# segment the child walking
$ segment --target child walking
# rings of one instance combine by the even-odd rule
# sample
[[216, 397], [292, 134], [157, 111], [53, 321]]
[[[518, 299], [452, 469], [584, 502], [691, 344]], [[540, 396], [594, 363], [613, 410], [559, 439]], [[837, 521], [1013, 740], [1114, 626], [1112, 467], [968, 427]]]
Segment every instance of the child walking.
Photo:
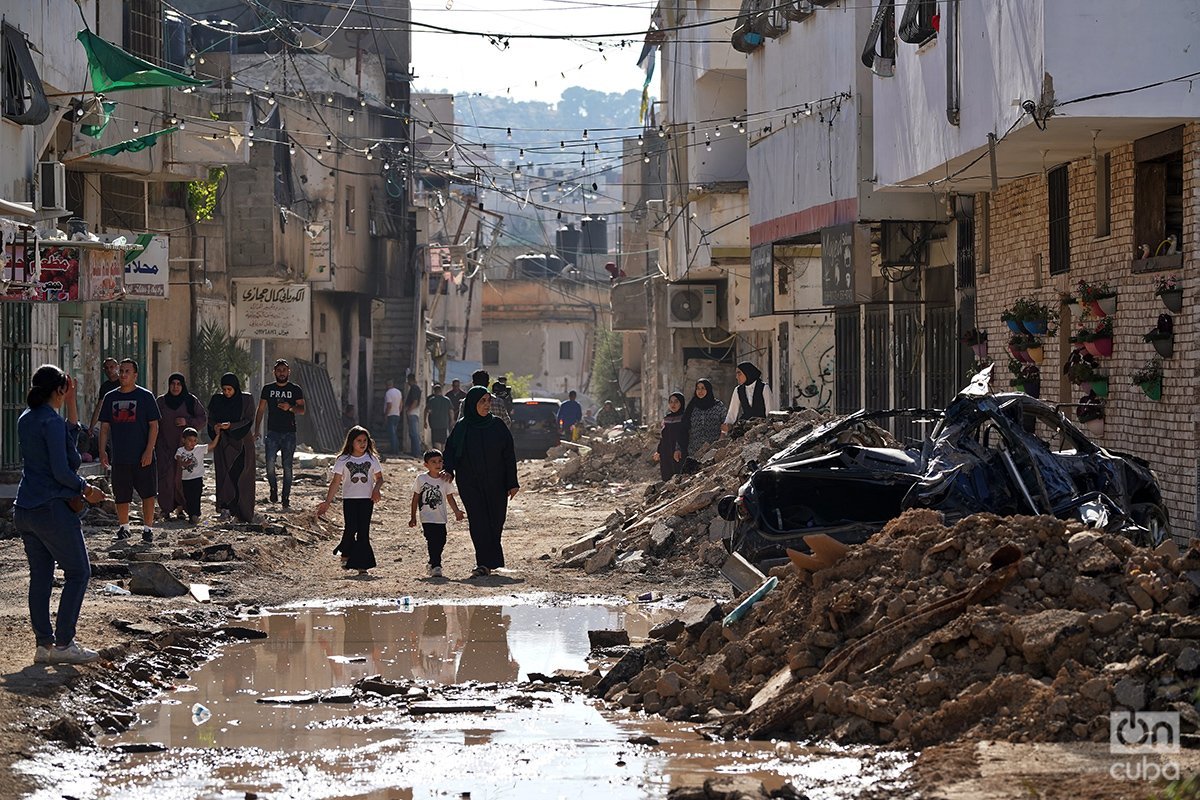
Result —
[[345, 443], [332, 469], [332, 477], [326, 498], [317, 506], [317, 516], [323, 516], [341, 486], [342, 490], [344, 531], [342, 539], [333, 552], [341, 555], [343, 569], [357, 571], [359, 575], [364, 575], [377, 564], [369, 538], [370, 525], [374, 504], [380, 501], [383, 481], [382, 469], [372, 437], [364, 427], [355, 425], [347, 433]]
[[438, 449], [424, 452], [424, 465], [427, 472], [417, 476], [413, 488], [409, 527], [416, 527], [419, 512], [429, 555], [429, 576], [442, 577], [441, 559], [447, 537], [447, 503], [453, 511], [458, 522], [465, 519], [455, 500], [453, 481], [442, 478], [443, 454]]
[[209, 444], [203, 449], [198, 450], [198, 430], [187, 426], [182, 433], [180, 446], [175, 453], [175, 459], [179, 465], [179, 477], [185, 501], [184, 505], [190, 524], [197, 524], [200, 520], [205, 467], [204, 454], [214, 449], [220, 436], [220, 429]]

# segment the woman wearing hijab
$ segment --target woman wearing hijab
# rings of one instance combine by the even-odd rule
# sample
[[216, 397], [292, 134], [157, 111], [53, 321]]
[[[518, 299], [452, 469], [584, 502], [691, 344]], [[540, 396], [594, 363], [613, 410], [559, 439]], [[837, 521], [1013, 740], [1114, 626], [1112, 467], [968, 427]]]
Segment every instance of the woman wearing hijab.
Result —
[[741, 420], [765, 418], [776, 408], [773, 393], [769, 385], [762, 381], [760, 370], [750, 362], [742, 362], [737, 365], [735, 374], [739, 384], [733, 394], [724, 423], [721, 428], [722, 433], [727, 433], [733, 423]]
[[255, 401], [249, 393], [242, 392], [239, 379], [232, 373], [227, 373], [221, 377], [221, 392], [212, 396], [208, 408], [208, 430], [210, 438], [215, 438], [218, 430], [222, 433], [213, 451], [217, 496], [216, 504], [223, 520], [232, 514], [243, 522], [252, 522], [254, 518], [255, 490], [255, 450], [252, 429], [255, 412]]
[[513, 440], [508, 428], [501, 420], [491, 414], [492, 398], [485, 387], [475, 386], [468, 392], [463, 404], [463, 416], [450, 434], [444, 455], [444, 471], [450, 479], [455, 480], [468, 517], [469, 528], [476, 555], [476, 566], [471, 577], [487, 576], [493, 570], [505, 566], [501, 538], [506, 518], [508, 502], [519, 490]]
[[698, 454], [704, 447], [718, 440], [727, 410], [725, 405], [715, 395], [711, 381], [707, 378], [698, 380], [695, 386], [693, 398], [689, 401], [683, 417], [688, 430], [689, 449], [694, 454]]
[[158, 478], [158, 501], [164, 516], [168, 518], [176, 509], [181, 519], [186, 517], [185, 504], [179, 472], [179, 465], [174, 455], [181, 445], [182, 432], [189, 427], [199, 430], [205, 427], [208, 413], [198, 399], [188, 391], [184, 376], [180, 373], [173, 373], [168, 377], [168, 391], [156, 399], [161, 416], [158, 436], [155, 443]]
[[668, 399], [668, 412], [663, 418], [658, 446], [652, 458], [660, 467], [660, 475], [664, 482], [682, 471], [688, 448], [688, 434], [684, 410], [685, 398], [681, 392], [672, 392]]

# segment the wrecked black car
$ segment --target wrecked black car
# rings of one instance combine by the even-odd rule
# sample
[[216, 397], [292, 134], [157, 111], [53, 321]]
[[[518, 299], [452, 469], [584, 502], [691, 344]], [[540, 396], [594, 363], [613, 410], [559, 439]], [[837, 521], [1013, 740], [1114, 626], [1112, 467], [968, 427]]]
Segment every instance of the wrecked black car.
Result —
[[[723, 498], [718, 508], [725, 519], [738, 522], [725, 545], [758, 563], [784, 557], [787, 549], [809, 553], [803, 537], [821, 532], [848, 546], [864, 542], [905, 509], [920, 508], [939, 510], [949, 523], [975, 513], [1044, 514], [1087, 522], [1094, 527], [1125, 532], [1140, 544], [1156, 545], [1169, 536], [1169, 519], [1155, 478], [1144, 459], [1107, 450], [1095, 444], [1052, 405], [1024, 394], [990, 394], [990, 368], [979, 374], [943, 412], [915, 409], [855, 413], [815, 428], [753, 471], [737, 495]], [[888, 430], [913, 430], [922, 424], [933, 428], [923, 439], [905, 442]]]

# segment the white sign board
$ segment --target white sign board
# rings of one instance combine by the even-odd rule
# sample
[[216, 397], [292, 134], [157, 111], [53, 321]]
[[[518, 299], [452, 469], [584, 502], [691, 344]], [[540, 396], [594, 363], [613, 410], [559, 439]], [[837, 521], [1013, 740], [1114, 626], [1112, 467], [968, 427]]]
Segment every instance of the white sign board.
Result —
[[[125, 261], [125, 287], [127, 296], [164, 299], [169, 297], [169, 237], [164, 234], [155, 234], [150, 240], [143, 251], [130, 258]], [[129, 236], [128, 243], [136, 242], [136, 237]]]
[[328, 281], [332, 279], [331, 266], [331, 232], [332, 226], [328, 221], [319, 223], [309, 223], [306, 230], [306, 259], [305, 266], [307, 279], [315, 281]]
[[285, 338], [308, 339], [310, 335], [311, 302], [310, 287], [306, 284], [289, 284], [236, 281], [234, 285], [234, 336], [241, 338]]

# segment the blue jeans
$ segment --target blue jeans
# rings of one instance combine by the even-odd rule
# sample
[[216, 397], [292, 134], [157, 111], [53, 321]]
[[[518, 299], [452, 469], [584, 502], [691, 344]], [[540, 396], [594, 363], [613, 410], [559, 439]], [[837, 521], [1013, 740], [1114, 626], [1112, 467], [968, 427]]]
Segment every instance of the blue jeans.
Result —
[[[54, 500], [36, 509], [14, 508], [14, 523], [22, 538], [30, 569], [28, 601], [31, 622], [38, 646], [69, 645], [74, 639], [81, 608], [91, 574], [89, 560], [81, 529], [79, 517], [72, 512], [64, 500]], [[50, 603], [55, 563], [63, 570], [64, 580], [55, 625], [51, 624]]]
[[401, 454], [400, 433], [403, 418], [399, 415], [388, 415], [387, 420], [391, 449], [391, 453], [397, 455]]
[[268, 431], [264, 438], [266, 475], [273, 495], [277, 490], [277, 478], [275, 462], [277, 453], [281, 455], [283, 470], [283, 484], [282, 497], [286, 502], [290, 496], [293, 479], [293, 461], [296, 444], [296, 432], [278, 432]]
[[410, 445], [410, 451], [412, 455], [419, 458], [423, 455], [423, 451], [421, 447], [421, 422], [419, 414], [410, 414], [407, 417], [408, 436]]

